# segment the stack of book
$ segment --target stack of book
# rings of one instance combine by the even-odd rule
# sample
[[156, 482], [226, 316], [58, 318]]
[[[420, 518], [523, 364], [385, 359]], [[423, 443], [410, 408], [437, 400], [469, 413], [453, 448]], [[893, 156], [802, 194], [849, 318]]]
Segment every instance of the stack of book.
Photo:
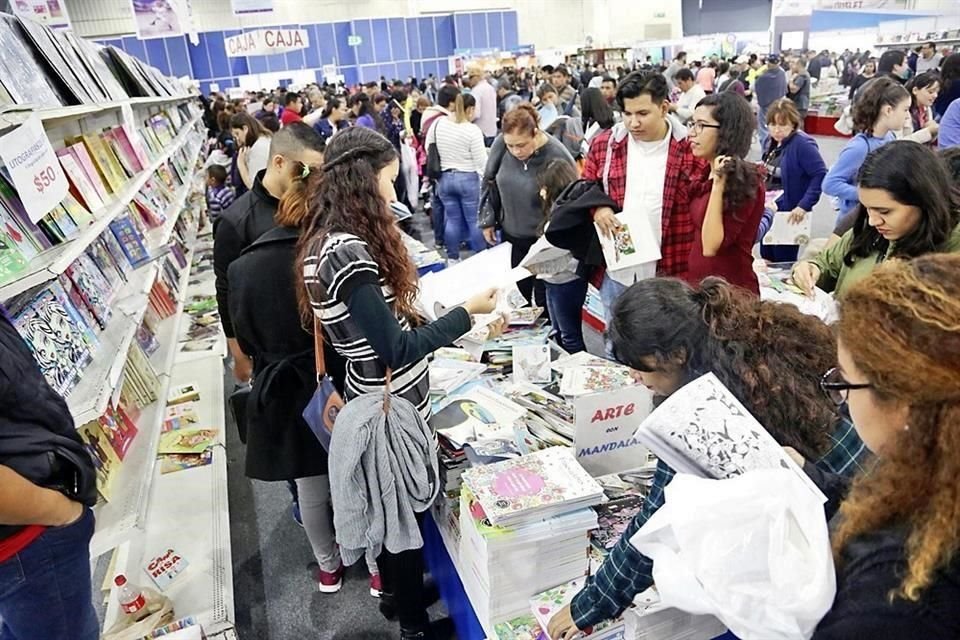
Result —
[[575, 415], [574, 408], [569, 402], [530, 383], [518, 383], [508, 388], [506, 394], [511, 400], [530, 411], [523, 420], [527, 430], [539, 449], [557, 445], [573, 446], [575, 426]]
[[708, 615], [696, 615], [673, 608], [664, 607], [654, 586], [634, 598], [633, 606], [625, 611], [622, 616], [626, 632], [624, 637], [628, 640], [711, 640], [724, 634], [727, 630], [726, 626], [715, 617]]
[[[585, 584], [585, 578], [580, 577], [534, 595], [529, 601], [530, 609], [539, 626], [544, 630], [544, 639], [549, 640], [560, 640], [550, 637], [546, 632], [551, 618], [560, 610], [569, 604], [575, 595], [581, 591]], [[596, 640], [624, 640], [628, 637], [633, 637], [627, 635], [627, 627], [622, 618], [610, 621], [604, 621], [588, 629], [583, 630], [583, 636]]]
[[464, 472], [460, 511], [460, 550], [461, 576], [477, 615], [486, 628], [492, 629], [495, 623], [513, 618], [523, 612], [528, 598], [552, 586], [585, 575], [588, 569], [589, 532], [597, 527], [597, 513], [590, 507], [599, 503], [604, 495], [601, 486], [579, 466], [570, 448], [555, 447], [501, 462], [472, 468]]

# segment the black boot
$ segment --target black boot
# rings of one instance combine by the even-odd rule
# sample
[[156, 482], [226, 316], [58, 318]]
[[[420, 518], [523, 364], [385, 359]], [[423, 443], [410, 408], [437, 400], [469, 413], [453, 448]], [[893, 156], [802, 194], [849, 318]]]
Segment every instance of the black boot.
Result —
[[401, 640], [456, 640], [457, 636], [453, 622], [450, 618], [443, 618], [432, 622], [426, 627], [422, 627], [415, 629], [407, 629], [401, 628]]
[[394, 595], [382, 591], [379, 600], [379, 611], [386, 619], [392, 621], [397, 619], [397, 609]]

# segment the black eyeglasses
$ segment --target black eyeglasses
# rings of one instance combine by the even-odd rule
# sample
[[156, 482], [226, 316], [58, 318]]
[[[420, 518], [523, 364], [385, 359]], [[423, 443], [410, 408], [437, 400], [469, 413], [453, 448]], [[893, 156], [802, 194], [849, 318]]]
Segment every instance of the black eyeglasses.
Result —
[[717, 125], [700, 122], [695, 122], [689, 126], [689, 132], [694, 135], [699, 135], [704, 129], [708, 128], [715, 129], [719, 129], [721, 125]]
[[850, 390], [855, 390], [872, 388], [873, 384], [855, 384], [844, 380], [837, 367], [833, 367], [821, 377], [820, 386], [826, 395], [838, 406], [843, 406], [847, 401]]

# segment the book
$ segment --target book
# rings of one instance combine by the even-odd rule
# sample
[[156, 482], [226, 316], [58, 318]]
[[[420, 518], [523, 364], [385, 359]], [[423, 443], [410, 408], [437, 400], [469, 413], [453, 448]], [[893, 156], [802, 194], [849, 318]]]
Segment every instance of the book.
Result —
[[115, 451], [103, 433], [99, 422], [95, 420], [87, 423], [78, 428], [78, 433], [92, 459], [96, 473], [97, 492], [108, 502], [112, 497], [114, 481], [121, 464], [120, 460]]
[[144, 567], [144, 570], [154, 583], [159, 590], [163, 591], [168, 588], [175, 578], [186, 569], [189, 564], [183, 556], [171, 548], [168, 548], [163, 552], [149, 560]]
[[93, 210], [90, 200], [99, 201], [101, 207], [109, 198], [110, 190], [109, 190], [83, 142], [75, 142], [56, 152], [61, 161], [61, 164], [71, 181], [79, 186], [84, 180], [93, 190], [92, 194], [89, 190], [82, 190], [81, 194]]
[[190, 383], [170, 388], [167, 400], [167, 406], [176, 405], [200, 400], [199, 386], [195, 383]]
[[21, 254], [24, 260], [28, 262], [40, 254], [41, 248], [36, 242], [30, 233], [27, 232], [2, 204], [0, 204], [0, 229], [12, 248]]
[[158, 454], [198, 454], [215, 445], [218, 433], [217, 429], [180, 429], [161, 433], [158, 448]]
[[73, 307], [80, 315], [93, 334], [99, 334], [101, 328], [95, 317], [90, 311], [79, 292], [66, 273], [58, 275], [57, 281]]
[[151, 257], [143, 235], [133, 222], [129, 214], [119, 217], [111, 222], [109, 226], [130, 264], [135, 268], [149, 261]]
[[44, 288], [34, 295], [13, 318], [13, 322], [33, 353], [41, 370], [51, 387], [61, 395], [66, 396], [75, 384], [81, 371], [92, 358], [92, 353], [81, 331], [71, 320], [70, 316], [50, 289]]
[[569, 512], [599, 503], [603, 496], [603, 488], [577, 463], [572, 449], [565, 447], [553, 447], [518, 458], [466, 470], [463, 475], [463, 483], [470, 488], [486, 516], [495, 525], [509, 525]]
[[69, 240], [79, 234], [80, 229], [74, 221], [69, 215], [62, 205], [58, 204], [50, 211], [46, 214], [45, 219], [56, 226], [63, 241]]
[[570, 397], [634, 386], [637, 382], [633, 379], [629, 368], [610, 363], [604, 366], [575, 366], [564, 369], [560, 387], [561, 395]]
[[779, 212], [774, 213], [772, 225], [761, 242], [765, 245], [805, 245], [809, 243], [812, 232], [812, 215], [807, 214], [801, 222], [795, 224], [790, 222], [791, 212]]
[[89, 225], [93, 220], [93, 216], [69, 191], [61, 205], [73, 221], [79, 228], [83, 228]]
[[43, 232], [29, 217], [23, 205], [20, 197], [10, 182], [5, 167], [0, 172], [0, 204], [11, 218], [15, 220], [20, 229], [28, 234], [41, 250], [51, 248], [56, 242]]
[[611, 238], [604, 234], [596, 225], [607, 268], [611, 271], [635, 267], [657, 261], [661, 258], [661, 252], [654, 235], [649, 228], [643, 228], [644, 221], [640, 221], [639, 225], [633, 221], [628, 222], [623, 213], [615, 215], [620, 224]]
[[105, 329], [112, 315], [110, 300], [115, 292], [99, 269], [86, 253], [81, 253], [78, 257], [65, 271], [71, 280], [90, 311], [96, 319], [101, 328]]
[[449, 403], [428, 420], [431, 428], [446, 439], [456, 448], [462, 447], [465, 443], [499, 437], [512, 438], [514, 424], [526, 411], [506, 398], [486, 388], [474, 387], [464, 393], [451, 398]]
[[664, 401], [638, 427], [634, 437], [644, 444], [660, 459], [678, 472], [692, 474], [698, 477], [720, 479], [730, 478], [755, 469], [787, 469], [793, 471], [816, 496], [826, 501], [822, 493], [777, 442], [713, 373], [708, 373], [687, 384]]
[[122, 167], [129, 177], [135, 175], [144, 169], [127, 136], [126, 131], [118, 125], [103, 130], [102, 135], [105, 140], [110, 146]]
[[[552, 617], [571, 602], [574, 596], [582, 590], [585, 585], [585, 578], [579, 578], [533, 596], [529, 601], [532, 612], [541, 628], [546, 630]], [[586, 637], [595, 640], [626, 640], [626, 627], [621, 618], [613, 621], [604, 621], [592, 627], [582, 630], [580, 637]], [[545, 635], [546, 640], [557, 640], [549, 636]]]
[[197, 428], [199, 421], [198, 404], [196, 400], [166, 407], [164, 423], [161, 428], [162, 432], [176, 430], [183, 428]]
[[118, 174], [116, 169], [117, 161], [115, 157], [111, 158], [112, 152], [104, 143], [100, 137], [92, 134], [86, 134], [77, 138], [67, 139], [71, 144], [80, 143], [85, 147], [92, 164], [101, 180], [106, 185], [110, 192], [116, 194], [121, 190], [126, 179], [122, 174]]
[[117, 411], [108, 406], [104, 414], [98, 419], [103, 433], [121, 461], [125, 459], [127, 453], [134, 439], [138, 432], [136, 426], [131, 422], [121, 417]]
[[[462, 360], [445, 359], [437, 357], [430, 364], [429, 376], [430, 382], [430, 392], [434, 394], [449, 395], [464, 385], [480, 376], [487, 369], [486, 365]], [[201, 316], [206, 323], [206, 316]]]
[[109, 284], [111, 290], [116, 290], [120, 288], [125, 280], [125, 276], [116, 263], [113, 257], [102, 238], [98, 237], [95, 241], [90, 244], [85, 252], [98, 268]]
[[533, 614], [528, 612], [520, 616], [518, 616], [508, 621], [496, 624], [494, 628], [495, 638], [490, 640], [543, 640], [546, 636], [546, 632]]
[[96, 331], [97, 326], [94, 320], [80, 311], [84, 306], [81, 300], [79, 306], [70, 297], [61, 280], [59, 279], [52, 282], [49, 286], [50, 290], [69, 315], [72, 323], [80, 330], [86, 343], [93, 354], [100, 344]]
[[17, 245], [5, 231], [4, 227], [0, 227], [0, 283], [8, 282], [19, 276], [26, 268], [28, 261], [20, 250]]
[[546, 345], [512, 346], [513, 370], [514, 382], [519, 383], [527, 382], [538, 384], [549, 384], [552, 379], [550, 348]]
[[212, 449], [207, 449], [199, 454], [167, 454], [159, 455], [158, 459], [160, 463], [160, 474], [167, 474], [208, 465], [212, 463]]

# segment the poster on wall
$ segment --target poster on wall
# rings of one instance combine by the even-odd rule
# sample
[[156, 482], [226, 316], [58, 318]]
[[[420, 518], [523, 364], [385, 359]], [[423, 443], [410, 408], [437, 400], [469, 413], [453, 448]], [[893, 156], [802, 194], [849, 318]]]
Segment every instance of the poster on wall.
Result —
[[234, 16], [244, 16], [258, 14], [272, 13], [274, 9], [274, 0], [231, 0], [232, 11]]
[[19, 17], [29, 18], [54, 30], [70, 30], [71, 27], [66, 7], [63, 0], [13, 0], [12, 5], [13, 13]]
[[135, 21], [137, 37], [141, 39], [148, 39], [184, 35], [183, 21], [177, 0], [131, 0]]

